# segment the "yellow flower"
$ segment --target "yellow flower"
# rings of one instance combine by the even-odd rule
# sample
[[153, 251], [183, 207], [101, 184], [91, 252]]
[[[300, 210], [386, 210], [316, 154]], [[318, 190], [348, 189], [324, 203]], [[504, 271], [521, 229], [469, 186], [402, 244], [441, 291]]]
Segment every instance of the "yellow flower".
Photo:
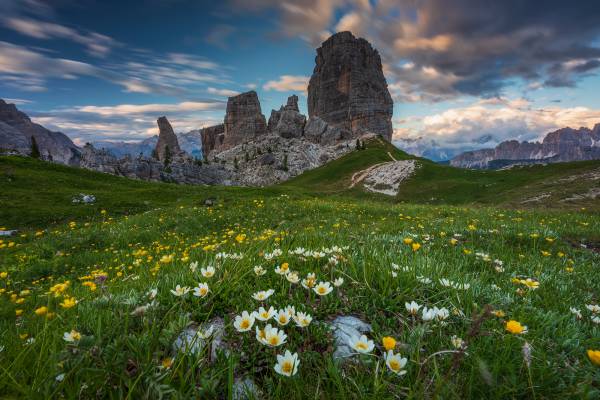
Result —
[[21, 309], [16, 309], [15, 312], [16, 316], [21, 316], [23, 314], [23, 310]]
[[507, 331], [513, 334], [523, 334], [527, 332], [527, 327], [523, 325], [517, 321], [513, 320], [509, 320], [508, 322], [507, 320], [505, 327]]
[[501, 318], [505, 317], [505, 315], [504, 311], [500, 310], [496, 310], [492, 312], [496, 317]]
[[34, 311], [36, 315], [41, 316], [43, 316], [47, 314], [48, 312], [48, 308], [45, 306], [43, 306], [38, 308]]
[[413, 252], [415, 252], [421, 248], [421, 244], [417, 243], [412, 243], [411, 247], [412, 247]]
[[392, 350], [395, 348], [396, 344], [396, 340], [392, 337], [387, 336], [382, 339], [383, 348], [384, 346], [385, 350]]
[[63, 302], [60, 303], [61, 306], [66, 309], [74, 307], [77, 303], [77, 300], [73, 297], [67, 298], [69, 297], [65, 298]]
[[600, 366], [600, 350], [594, 350], [588, 349], [587, 352], [587, 354], [592, 363], [598, 366]]
[[454, 246], [455, 245], [458, 243], [458, 240], [454, 238], [453, 237], [450, 241], [450, 244]]
[[8, 277], [8, 273], [6, 272], [0, 272], [0, 278], [2, 279], [6, 279]]
[[463, 253], [466, 255], [470, 255], [472, 252], [471, 250], [467, 249], [463, 249]]
[[88, 287], [90, 291], [95, 291], [97, 287], [95, 283], [90, 281], [87, 281], [82, 283], [83, 286], [87, 286]]
[[547, 251], [541, 251], [542, 256], [547, 257], [551, 255], [551, 253]]
[[163, 368], [166, 369], [170, 369], [173, 364], [173, 359], [171, 358], [164, 358], [161, 363]]
[[404, 244], [409, 245], [413, 243], [413, 239], [411, 238], [404, 238], [403, 241]]

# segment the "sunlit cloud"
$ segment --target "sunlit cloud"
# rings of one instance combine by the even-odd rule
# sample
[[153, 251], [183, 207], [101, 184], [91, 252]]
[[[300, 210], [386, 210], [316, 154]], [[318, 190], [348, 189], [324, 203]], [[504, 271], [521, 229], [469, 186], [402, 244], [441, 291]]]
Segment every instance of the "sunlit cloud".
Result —
[[278, 80], [273, 80], [269, 81], [263, 85], [263, 89], [268, 91], [273, 90], [282, 92], [291, 91], [306, 93], [309, 79], [311, 79], [307, 76], [281, 75]]

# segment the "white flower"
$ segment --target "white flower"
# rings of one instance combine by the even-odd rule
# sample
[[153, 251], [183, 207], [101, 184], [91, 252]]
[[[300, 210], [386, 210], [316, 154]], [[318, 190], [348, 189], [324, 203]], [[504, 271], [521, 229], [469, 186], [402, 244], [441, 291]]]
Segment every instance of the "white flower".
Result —
[[266, 272], [266, 271], [262, 266], [258, 265], [254, 267], [254, 272], [257, 276], [261, 276], [265, 274]]
[[398, 271], [396, 270], [400, 270], [400, 266], [394, 263], [391, 264], [392, 269]]
[[55, 377], [56, 382], [57, 381], [58, 382], [62, 382], [64, 380], [65, 376], [65, 374], [63, 373], [60, 374]]
[[300, 280], [299, 276], [297, 272], [291, 272], [286, 275], [286, 279], [291, 283], [293, 284], [297, 284]]
[[284, 309], [280, 309], [282, 310], [279, 310], [275, 318], [278, 324], [282, 326], [283, 326], [287, 325], [290, 321], [291, 316], [290, 315], [288, 311]]
[[422, 312], [422, 317], [423, 321], [430, 321], [434, 319], [437, 315], [437, 313], [435, 309], [428, 309], [427, 307], [423, 307]]
[[595, 316], [591, 318], [592, 322], [594, 322], [596, 324], [600, 324], [600, 317], [597, 317]]
[[310, 324], [312, 320], [312, 316], [306, 313], [302, 312], [299, 312], [295, 314], [293, 318], [297, 326], [302, 328], [306, 327]]
[[415, 316], [417, 315], [418, 311], [421, 307], [421, 305], [420, 305], [414, 301], [405, 303], [405, 307], [408, 312], [412, 315]]
[[204, 330], [199, 330], [196, 332], [196, 336], [200, 338], [205, 340], [211, 337], [213, 333], [214, 329], [214, 325], [210, 325], [210, 326], [208, 329]]
[[275, 268], [274, 272], [280, 275], [285, 275], [289, 273], [290, 272], [289, 267], [287, 264], [284, 264], [280, 266], [279, 265]]
[[215, 268], [212, 266], [208, 266], [205, 268], [201, 268], [201, 273], [203, 277], [207, 278], [211, 278], [215, 273]]
[[294, 314], [295, 316], [295, 307], [293, 305], [289, 305], [285, 307], [285, 311], [290, 315], [291, 318]]
[[339, 262], [337, 256], [333, 255], [334, 256], [330, 256], [328, 260], [328, 264], [333, 265], [333, 266], [338, 265]]
[[199, 283], [199, 285], [198, 286], [194, 288], [194, 291], [193, 295], [199, 297], [204, 297], [209, 293], [209, 289], [208, 284], [204, 283]]
[[344, 279], [342, 277], [338, 277], [333, 281], [333, 285], [336, 287], [340, 287], [344, 282]]
[[245, 332], [250, 330], [254, 324], [255, 320], [255, 314], [253, 313], [249, 314], [247, 311], [243, 311], [241, 316], [236, 316], [234, 320], [234, 325], [235, 329], [239, 332]]
[[186, 286], [184, 287], [179, 286], [181, 285], [177, 285], [175, 289], [170, 291], [174, 296], [181, 297], [186, 295], [190, 290], [190, 288]]
[[157, 296], [158, 290], [155, 288], [151, 288], [153, 289], [149, 290], [147, 294], [151, 300], [155, 298]]
[[422, 283], [425, 284], [429, 284], [433, 281], [429, 278], [421, 276], [417, 276], [417, 280]]
[[451, 338], [451, 342], [454, 347], [458, 349], [460, 349], [464, 347], [465, 343], [463, 340], [455, 335], [454, 334]]
[[391, 271], [391, 275], [393, 278], [397, 278], [398, 277], [398, 273], [394, 271]]
[[570, 307], [570, 312], [575, 315], [577, 319], [582, 319], [582, 314], [580, 310], [576, 308], [572, 307]]
[[197, 270], [198, 264], [197, 260], [196, 262], [194, 262], [190, 263], [189, 267], [192, 273], [193, 273]]
[[271, 306], [267, 311], [264, 307], [260, 307], [258, 311], [256, 312], [255, 313], [256, 318], [261, 321], [266, 321], [272, 318], [276, 313], [275, 309]]
[[298, 366], [300, 362], [297, 353], [292, 353], [287, 349], [284, 355], [277, 355], [277, 363], [274, 367], [275, 371], [279, 374], [290, 377], [297, 373]]
[[449, 287], [453, 286], [453, 282], [445, 278], [443, 278], [439, 280], [441, 285], [445, 287]]
[[333, 289], [333, 288], [329, 282], [319, 282], [315, 288], [313, 289], [315, 293], [316, 293], [320, 296], [324, 296], [330, 293]]
[[449, 310], [445, 308], [437, 309], [439, 308], [435, 307], [434, 308], [436, 314], [435, 316], [437, 320], [442, 321], [448, 318], [449, 316]]
[[276, 347], [281, 345], [286, 342], [287, 336], [282, 329], [281, 331], [276, 327], [271, 327], [267, 326], [264, 330], [264, 338], [261, 342], [266, 345], [270, 347]]
[[394, 354], [392, 350], [388, 350], [385, 357], [386, 364], [390, 371], [400, 376], [406, 374], [407, 370], [403, 369], [407, 363], [407, 358], [402, 358], [400, 354]]
[[263, 301], [270, 297], [274, 292], [274, 290], [272, 289], [270, 289], [266, 291], [260, 291], [253, 294], [252, 296], [255, 300], [259, 301]]
[[374, 347], [374, 341], [370, 340], [364, 335], [360, 337], [356, 336], [350, 338], [349, 343], [348, 341], [349, 346], [360, 353], [368, 353], [372, 351]]
[[70, 332], [65, 332], [63, 336], [63, 340], [70, 343], [78, 341], [81, 339], [81, 334], [75, 330], [71, 330]]
[[590, 304], [585, 306], [585, 307], [593, 313], [600, 313], [600, 305], [594, 304]]

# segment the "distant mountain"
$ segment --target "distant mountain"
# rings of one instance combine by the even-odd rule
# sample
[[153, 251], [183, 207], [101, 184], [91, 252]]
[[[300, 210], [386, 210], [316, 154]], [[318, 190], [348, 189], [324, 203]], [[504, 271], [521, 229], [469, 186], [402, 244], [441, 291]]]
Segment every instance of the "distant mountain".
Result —
[[69, 165], [78, 165], [81, 153], [79, 148], [63, 133], [51, 131], [38, 124], [33, 123], [26, 114], [18, 110], [14, 104], [9, 104], [0, 98], [0, 149], [5, 150], [14, 151], [18, 153], [28, 155], [31, 150], [31, 138], [34, 136], [42, 158], [56, 162]]
[[[128, 155], [135, 158], [141, 154], [146, 157], [150, 157], [157, 144], [158, 138], [156, 135], [138, 142], [128, 142], [98, 141], [91, 143], [95, 148], [105, 150], [118, 158], [122, 158]], [[195, 158], [202, 159], [202, 149], [201, 130], [193, 130], [186, 133], [177, 133], [178, 142], [182, 150], [183, 150]]]
[[537, 142], [519, 142], [515, 140], [502, 142], [494, 148], [484, 149], [466, 152], [455, 157], [450, 161], [450, 165], [463, 168], [491, 169], [504, 168], [513, 165], [519, 165], [563, 162], [600, 159], [600, 124], [596, 124], [593, 129], [583, 128], [578, 129], [564, 128], [547, 134], [541, 143]]

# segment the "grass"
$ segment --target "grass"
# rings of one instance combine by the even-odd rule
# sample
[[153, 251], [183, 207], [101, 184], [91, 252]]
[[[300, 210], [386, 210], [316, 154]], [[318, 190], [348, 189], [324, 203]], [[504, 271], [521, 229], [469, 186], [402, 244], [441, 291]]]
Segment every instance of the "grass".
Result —
[[[251, 377], [266, 398], [491, 398], [599, 398], [600, 370], [586, 355], [587, 349], [600, 349], [600, 326], [586, 305], [599, 304], [598, 253], [579, 244], [597, 244], [600, 218], [595, 210], [523, 210], [486, 207], [486, 197], [454, 199], [459, 206], [405, 204], [344, 188], [350, 173], [390, 158], [373, 142], [366, 151], [356, 152], [275, 188], [260, 189], [191, 187], [140, 182], [23, 159], [0, 159], [10, 190], [2, 193], [2, 219], [8, 227], [24, 227], [19, 235], [0, 242], [0, 395], [12, 398], [228, 398], [236, 378]], [[235, 316], [263, 305], [281, 309], [289, 305], [314, 317], [307, 329], [293, 324], [280, 327], [288, 336], [286, 344], [270, 349], [256, 340], [254, 330], [239, 334], [232, 325]], [[355, 315], [372, 325], [373, 352], [340, 364], [333, 361], [334, 340], [326, 324], [339, 315]], [[198, 353], [175, 352], [172, 345], [182, 330], [217, 318], [224, 318], [226, 350], [213, 359], [207, 345]], [[343, 278], [345, 282], [323, 298], [273, 271], [284, 263], [302, 279], [312, 272], [320, 282]], [[382, 337], [395, 337], [395, 351], [408, 359], [403, 377], [389, 371], [383, 358]], [[275, 373], [276, 356], [288, 350], [299, 355], [300, 363], [296, 376], [284, 377]], [[445, 321], [424, 321], [420, 312], [414, 317], [404, 307], [409, 301], [450, 311]], [[207, 297], [175, 296], [170, 292], [178, 285], [194, 288], [203, 281], [211, 288]], [[81, 191], [97, 195], [97, 205], [72, 205], [71, 197]], [[454, 192], [450, 187], [431, 189], [425, 180], [422, 188], [411, 189], [414, 196]], [[428, 163], [422, 168], [461, 181], [459, 188], [471, 181]], [[529, 327], [526, 334], [511, 334], [504, 327], [509, 319]], [[273, 288], [274, 294], [262, 303], [252, 299], [252, 293]], [[81, 339], [67, 343], [62, 336], [76, 329]], [[214, 277], [204, 277], [200, 269], [212, 264], [216, 270]], [[456, 348], [451, 337], [463, 339], [467, 348]], [[587, 165], [551, 175], [589, 170]], [[203, 206], [206, 197], [216, 197], [215, 206]], [[260, 264], [267, 273], [257, 277], [254, 267]], [[34, 188], [45, 188], [41, 198], [35, 197]], [[569, 310], [571, 306], [581, 311], [581, 320]], [[304, 256], [292, 251], [300, 246], [306, 250]], [[531, 358], [524, 357], [522, 349], [531, 349]], [[278, 248], [282, 255], [268, 256]]]

